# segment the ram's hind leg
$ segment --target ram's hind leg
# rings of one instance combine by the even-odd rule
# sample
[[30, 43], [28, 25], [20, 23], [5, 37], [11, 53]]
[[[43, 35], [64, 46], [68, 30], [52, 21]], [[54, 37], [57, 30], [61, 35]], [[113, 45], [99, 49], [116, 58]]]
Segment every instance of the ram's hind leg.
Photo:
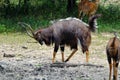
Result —
[[107, 49], [107, 58], [109, 66], [109, 80], [111, 80], [112, 70], [112, 65], [113, 67], [112, 62], [110, 55], [109, 56], [109, 51]]
[[109, 63], [109, 80], [111, 80], [112, 70], [112, 65], [113, 67], [112, 63]]
[[86, 62], [90, 61], [89, 60], [89, 51], [86, 51]]
[[114, 71], [113, 76], [113, 80], [117, 80], [118, 70], [118, 62], [120, 61], [117, 61], [113, 60], [113, 73]]
[[75, 53], [78, 49], [74, 49], [73, 51], [65, 61], [65, 62], [69, 61], [69, 60]]

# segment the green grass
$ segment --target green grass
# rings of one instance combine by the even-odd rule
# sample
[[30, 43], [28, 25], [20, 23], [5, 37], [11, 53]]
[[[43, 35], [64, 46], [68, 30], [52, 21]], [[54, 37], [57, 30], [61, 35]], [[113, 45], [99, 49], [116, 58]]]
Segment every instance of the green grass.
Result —
[[49, 23], [49, 21], [47, 20], [42, 20], [38, 18], [33, 17], [29, 17], [25, 16], [27, 17], [12, 18], [6, 18], [8, 19], [3, 18], [0, 18], [1, 19], [0, 24], [0, 33], [13, 32], [24, 32], [25, 31], [22, 27], [17, 24], [19, 22], [24, 22], [30, 24], [33, 28], [33, 29], [37, 30], [35, 29], [46, 27]]
[[[13, 32], [24, 32], [25, 31], [22, 27], [17, 24], [19, 22], [24, 22], [30, 24], [34, 30], [36, 30], [40, 28], [43, 28], [48, 27], [49, 23], [50, 25], [49, 21], [51, 20], [47, 19], [42, 19], [39, 17], [35, 18], [37, 17], [31, 17], [27, 16], [27, 17], [12, 18], [10, 19], [11, 18], [6, 19], [4, 18], [0, 18], [0, 33]], [[120, 32], [120, 21], [109, 21], [109, 22], [102, 20], [102, 18], [101, 18], [99, 19], [98, 20], [99, 32], [113, 32], [113, 30]]]
[[118, 21], [114, 22], [116, 21], [106, 22], [108, 21], [98, 21], [99, 31], [100, 32], [111, 32], [115, 31], [120, 32], [120, 22]]

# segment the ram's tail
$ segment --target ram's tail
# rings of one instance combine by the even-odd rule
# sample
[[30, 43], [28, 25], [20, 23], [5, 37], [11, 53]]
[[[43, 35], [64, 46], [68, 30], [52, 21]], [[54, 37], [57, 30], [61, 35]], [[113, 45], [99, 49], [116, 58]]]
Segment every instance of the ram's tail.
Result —
[[114, 34], [115, 37], [114, 37], [112, 42], [111, 45], [112, 48], [115, 48], [115, 41], [117, 37], [117, 33], [115, 31]]
[[96, 19], [101, 16], [101, 14], [97, 14], [92, 16], [89, 18], [89, 27], [92, 32], [96, 32], [95, 31], [97, 27], [97, 24]]

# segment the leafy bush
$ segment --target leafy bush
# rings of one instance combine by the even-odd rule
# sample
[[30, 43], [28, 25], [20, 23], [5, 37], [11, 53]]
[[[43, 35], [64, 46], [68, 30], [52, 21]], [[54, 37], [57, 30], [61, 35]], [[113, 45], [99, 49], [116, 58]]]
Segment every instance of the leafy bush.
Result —
[[[20, 22], [25, 22], [29, 24], [35, 29], [49, 25], [49, 21], [52, 20], [56, 19], [65, 18], [70, 16], [75, 17], [77, 17], [78, 13], [78, 9], [77, 6], [75, 7], [73, 11], [68, 13], [66, 9], [67, 7], [67, 0], [29, 0], [29, 3], [28, 1], [27, 6], [25, 6], [23, 0], [20, 1], [22, 1], [20, 5], [19, 5], [18, 1], [20, 0], [10, 0], [10, 2], [9, 6], [4, 4], [3, 2], [0, 2], [0, 8], [1, 12], [0, 15], [0, 32], [14, 32], [23, 31], [25, 30], [21, 27], [17, 25], [17, 22], [22, 21]], [[113, 4], [108, 2], [105, 4], [106, 2], [104, 2], [109, 0], [104, 0], [106, 1], [101, 2], [98, 9], [97, 13], [101, 13], [102, 15], [98, 22], [100, 27], [99, 31], [112, 31], [113, 28], [117, 30], [119, 30], [120, 24], [120, 8], [119, 4]], [[85, 23], [88, 19], [89, 18], [85, 18]], [[0, 0], [3, 1], [5, 0]]]

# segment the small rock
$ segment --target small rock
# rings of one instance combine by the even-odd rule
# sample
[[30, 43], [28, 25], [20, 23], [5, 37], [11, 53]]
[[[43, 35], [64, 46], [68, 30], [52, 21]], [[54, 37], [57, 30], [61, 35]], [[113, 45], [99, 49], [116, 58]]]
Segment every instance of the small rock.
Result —
[[28, 47], [24, 46], [21, 47], [24, 49], [28, 49]]
[[4, 53], [3, 56], [4, 57], [15, 57], [15, 55], [13, 54], [8, 54]]
[[0, 64], [0, 71], [3, 71], [4, 69]]

